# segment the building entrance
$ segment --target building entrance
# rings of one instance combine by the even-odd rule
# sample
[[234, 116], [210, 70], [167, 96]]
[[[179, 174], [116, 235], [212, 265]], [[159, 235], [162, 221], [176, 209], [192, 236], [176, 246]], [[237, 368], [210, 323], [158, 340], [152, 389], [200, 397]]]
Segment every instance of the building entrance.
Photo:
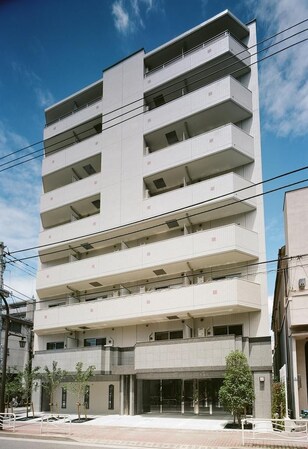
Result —
[[142, 380], [142, 413], [167, 413], [190, 414], [197, 414], [210, 415], [214, 414], [225, 413], [218, 399], [219, 390], [222, 384], [223, 379], [184, 379]]

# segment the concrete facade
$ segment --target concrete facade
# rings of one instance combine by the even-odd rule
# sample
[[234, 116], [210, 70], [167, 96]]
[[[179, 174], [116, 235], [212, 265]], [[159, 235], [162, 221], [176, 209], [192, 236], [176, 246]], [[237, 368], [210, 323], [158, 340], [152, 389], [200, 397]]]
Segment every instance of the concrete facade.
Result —
[[[261, 159], [259, 119], [258, 76], [249, 48], [256, 43], [255, 22], [245, 26], [229, 12], [225, 11], [149, 53], [141, 50], [104, 71], [102, 79], [47, 109], [44, 135], [45, 157], [42, 170], [43, 192], [41, 200], [40, 267], [37, 278], [38, 307], [35, 316], [35, 365], [51, 366], [53, 360], [71, 373], [78, 361], [95, 366], [95, 376], [90, 383], [90, 412], [131, 414], [148, 412], [209, 413], [221, 410], [217, 394], [224, 374], [226, 356], [233, 348], [245, 351], [254, 374], [256, 397], [253, 412], [255, 416], [270, 416], [271, 353], [268, 323], [266, 277], [257, 262], [266, 260], [264, 236]], [[72, 406], [67, 392], [66, 411]], [[58, 403], [62, 403], [62, 390], [58, 389]], [[36, 393], [39, 407], [45, 402]], [[260, 390], [260, 377], [265, 379]]]
[[[308, 285], [307, 269], [308, 251], [308, 244], [306, 236], [306, 231], [308, 223], [308, 209], [307, 205], [308, 193], [308, 188], [286, 192], [284, 206], [285, 236], [286, 245], [280, 249], [275, 289], [272, 319], [272, 328], [275, 338], [274, 363], [274, 371], [276, 378], [286, 383], [289, 414], [298, 418], [302, 410], [308, 410], [308, 345], [307, 341], [308, 335], [308, 295], [307, 291]], [[286, 371], [286, 376], [282, 375]]]

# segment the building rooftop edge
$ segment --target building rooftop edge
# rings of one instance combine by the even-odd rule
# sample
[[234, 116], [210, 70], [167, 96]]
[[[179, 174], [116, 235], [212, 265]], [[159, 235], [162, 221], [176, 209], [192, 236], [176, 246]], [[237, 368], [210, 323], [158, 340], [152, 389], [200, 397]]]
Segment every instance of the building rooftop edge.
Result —
[[138, 53], [143, 51], [144, 53], [144, 47], [143, 47], [139, 49], [125, 57], [116, 62], [102, 70], [104, 72], [110, 69], [123, 62], [131, 57], [132, 57]]
[[285, 207], [286, 195], [291, 193], [306, 189], [308, 189], [308, 186], [303, 186], [305, 187], [301, 187], [296, 189], [289, 190], [284, 192], [283, 210], [284, 212]]
[[70, 95], [46, 108], [45, 109], [45, 113], [63, 103], [77, 96], [81, 93], [86, 91], [91, 88], [101, 83], [103, 83], [103, 78], [100, 78], [100, 79], [92, 83], [77, 91]]
[[192, 33], [211, 23], [224, 16], [228, 15], [234, 19], [240, 25], [247, 30], [247, 33], [249, 33], [249, 30], [247, 26], [243, 23], [235, 16], [233, 14], [230, 10], [226, 9], [213, 17], [204, 21], [198, 25], [188, 30], [156, 48], [147, 53], [146, 52], [145, 58], [150, 56], [172, 44], [182, 39]]

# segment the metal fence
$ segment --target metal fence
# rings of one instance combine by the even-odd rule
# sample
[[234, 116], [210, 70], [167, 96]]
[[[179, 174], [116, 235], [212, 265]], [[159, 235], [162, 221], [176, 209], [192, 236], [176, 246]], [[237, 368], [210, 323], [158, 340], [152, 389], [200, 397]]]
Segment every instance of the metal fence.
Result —
[[[307, 447], [308, 441], [308, 420], [304, 419], [295, 420], [286, 418], [287, 419], [268, 419], [248, 418], [242, 420], [242, 443], [244, 447], [246, 443], [260, 442], [261, 441], [266, 442], [277, 443], [282, 444], [286, 442], [292, 442], [299, 446]], [[248, 430], [250, 423], [252, 428]]]
[[54, 431], [58, 433], [66, 433], [70, 435], [71, 433], [71, 416], [69, 415], [44, 414], [40, 418], [40, 433], [49, 433]]
[[11, 430], [15, 431], [16, 418], [16, 414], [12, 413], [0, 413], [0, 428], [7, 430]]

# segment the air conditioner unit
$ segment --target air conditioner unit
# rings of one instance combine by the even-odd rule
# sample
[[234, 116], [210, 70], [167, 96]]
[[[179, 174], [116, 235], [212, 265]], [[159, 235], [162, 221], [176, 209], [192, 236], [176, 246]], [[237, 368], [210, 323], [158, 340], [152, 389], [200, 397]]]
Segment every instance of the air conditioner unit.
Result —
[[203, 276], [199, 276], [198, 278], [197, 276], [197, 284], [200, 284], [204, 282], [204, 277]]
[[300, 290], [304, 290], [306, 286], [306, 280], [305, 278], [301, 278], [301, 280], [300, 278], [298, 282], [299, 288]]
[[205, 329], [203, 328], [198, 328], [197, 331], [197, 336], [200, 337], [205, 337]]
[[150, 150], [149, 146], [146, 146], [145, 149], [145, 155], [146, 155], [150, 154]]
[[145, 286], [140, 286], [140, 293], [145, 293], [146, 291], [146, 290]]
[[145, 199], [146, 199], [150, 198], [150, 194], [148, 189], [146, 189], [145, 192]]

